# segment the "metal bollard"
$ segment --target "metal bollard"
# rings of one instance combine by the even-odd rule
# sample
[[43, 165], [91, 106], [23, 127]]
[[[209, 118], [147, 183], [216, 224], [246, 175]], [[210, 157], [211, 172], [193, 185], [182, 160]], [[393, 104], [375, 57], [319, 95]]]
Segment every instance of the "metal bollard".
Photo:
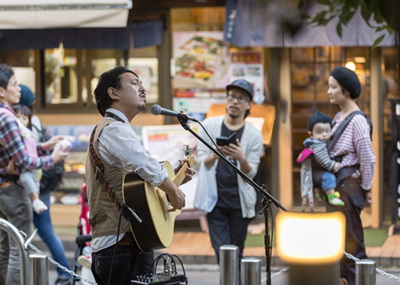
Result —
[[220, 247], [220, 285], [239, 285], [239, 250], [237, 246], [233, 245], [224, 245]]
[[251, 257], [243, 259], [242, 258], [241, 265], [241, 284], [244, 285], [261, 285], [261, 261], [256, 258]]
[[376, 264], [373, 260], [364, 259], [362, 260], [356, 261], [356, 285], [376, 285]]
[[32, 254], [31, 256], [30, 254], [31, 266], [31, 285], [49, 285], [49, 265], [48, 258], [46, 255], [36, 254]]

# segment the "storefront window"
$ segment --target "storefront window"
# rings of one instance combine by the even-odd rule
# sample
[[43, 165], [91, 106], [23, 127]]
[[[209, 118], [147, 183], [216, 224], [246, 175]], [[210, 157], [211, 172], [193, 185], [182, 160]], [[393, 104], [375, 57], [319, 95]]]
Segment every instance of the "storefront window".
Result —
[[291, 116], [292, 120], [293, 172], [293, 194], [294, 206], [301, 206], [300, 185], [300, 164], [296, 162], [296, 159], [303, 148], [302, 142], [308, 137], [307, 122], [312, 113], [312, 106], [316, 107], [318, 111], [326, 114], [332, 118], [339, 110], [338, 106], [330, 104], [327, 93], [328, 87], [328, 81], [330, 72], [334, 67], [345, 65], [355, 71], [359, 77], [362, 87], [362, 93], [357, 102], [362, 110], [369, 115], [370, 84], [369, 59], [369, 48], [351, 48], [329, 47], [319, 47], [315, 48], [292, 48], [291, 53], [292, 114]]
[[[128, 52], [128, 57], [127, 68], [133, 71], [138, 75], [141, 80], [146, 91], [147, 104], [152, 105], [158, 103], [159, 98], [158, 73], [158, 55], [156, 46], [152, 46], [144, 48], [131, 48]], [[125, 65], [124, 59], [122, 61], [122, 65]]]
[[76, 50], [64, 50], [62, 45], [58, 48], [45, 50], [44, 56], [45, 66], [46, 104], [66, 104], [77, 103], [78, 99], [78, 84], [77, 67], [78, 63]]
[[19, 84], [23, 84], [27, 86], [35, 93], [36, 91], [36, 73], [34, 68], [35, 60], [35, 54], [34, 50], [2, 50], [0, 53], [0, 62], [8, 65], [12, 67], [16, 78]]

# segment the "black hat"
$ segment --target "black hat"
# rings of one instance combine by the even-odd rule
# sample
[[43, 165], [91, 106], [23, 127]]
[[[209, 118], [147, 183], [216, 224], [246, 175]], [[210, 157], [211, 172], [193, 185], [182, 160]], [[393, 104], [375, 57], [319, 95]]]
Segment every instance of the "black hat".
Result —
[[355, 72], [345, 67], [341, 66], [334, 68], [334, 70], [329, 74], [333, 77], [345, 88], [350, 92], [350, 97], [354, 99], [358, 98], [360, 96], [361, 90], [361, 85], [359, 80], [358, 77]]
[[317, 111], [315, 107], [313, 107], [313, 113], [308, 120], [307, 123], [308, 130], [311, 132], [315, 124], [320, 123], [329, 123], [332, 127], [332, 120], [326, 115]]
[[240, 79], [233, 81], [231, 84], [226, 86], [227, 93], [228, 92], [233, 88], [238, 88], [244, 91], [249, 95], [250, 99], [251, 100], [252, 100], [254, 92], [252, 84], [247, 81], [243, 79]]
[[113, 101], [109, 96], [107, 92], [108, 88], [112, 87], [116, 88], [119, 76], [124, 73], [129, 72], [133, 74], [138, 77], [134, 72], [121, 66], [118, 66], [114, 68], [103, 73], [100, 77], [98, 83], [94, 92], [96, 100], [97, 107], [102, 116], [104, 116], [106, 109], [110, 107]]

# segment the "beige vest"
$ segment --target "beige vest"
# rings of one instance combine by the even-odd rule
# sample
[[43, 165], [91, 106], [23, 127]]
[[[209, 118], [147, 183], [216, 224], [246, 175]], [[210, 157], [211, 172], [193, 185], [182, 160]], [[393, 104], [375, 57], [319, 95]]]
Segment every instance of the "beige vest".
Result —
[[[87, 186], [87, 190], [90, 213], [89, 222], [91, 226], [92, 234], [93, 238], [109, 235], [116, 235], [118, 230], [119, 215], [120, 215], [119, 211], [101, 185], [96, 179], [90, 161], [89, 150], [86, 161], [85, 175]], [[98, 137], [105, 126], [114, 121], [114, 119], [108, 118], [103, 118], [98, 124], [94, 138], [93, 146], [98, 158], [103, 162], [105, 170], [104, 171], [105, 176], [119, 198], [122, 202], [122, 181], [125, 174], [133, 170], [130, 166], [122, 168], [116, 167], [105, 162], [105, 161], [101, 156], [98, 147]], [[120, 233], [125, 233], [131, 231], [127, 220], [123, 216], [121, 219]]]

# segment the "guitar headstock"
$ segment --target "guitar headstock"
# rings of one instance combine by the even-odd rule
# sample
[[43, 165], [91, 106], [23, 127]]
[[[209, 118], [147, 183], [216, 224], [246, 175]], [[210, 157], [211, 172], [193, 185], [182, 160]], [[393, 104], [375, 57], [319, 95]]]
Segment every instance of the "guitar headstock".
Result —
[[186, 145], [183, 145], [183, 150], [187, 159], [183, 161], [185, 163], [186, 162], [190, 168], [193, 164], [193, 156], [190, 154], [192, 154], [192, 150], [189, 146], [189, 145], [184, 144]]

